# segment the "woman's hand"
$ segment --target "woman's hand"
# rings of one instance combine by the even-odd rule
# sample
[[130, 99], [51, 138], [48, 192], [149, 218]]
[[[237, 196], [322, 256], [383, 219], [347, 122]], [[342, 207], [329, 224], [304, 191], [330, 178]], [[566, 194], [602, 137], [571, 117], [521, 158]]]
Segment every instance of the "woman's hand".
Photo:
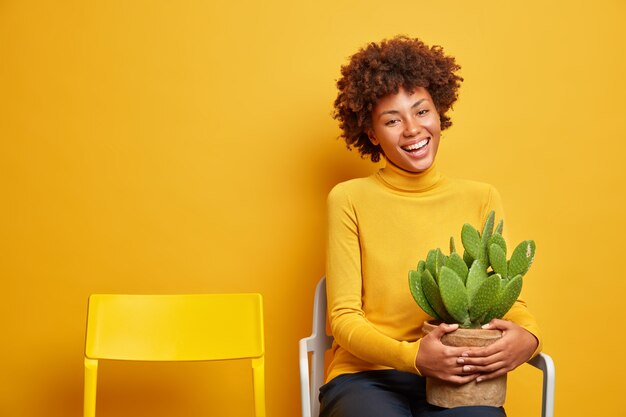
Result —
[[531, 356], [535, 351], [538, 345], [538, 340], [529, 332], [518, 325], [509, 321], [494, 319], [482, 328], [491, 329], [497, 329], [502, 331], [502, 338], [488, 346], [480, 348], [465, 348], [457, 360], [457, 364], [461, 365], [464, 373], [481, 374], [477, 378], [477, 382], [488, 380], [503, 375], [529, 360]]
[[457, 324], [441, 324], [427, 335], [421, 339], [420, 345], [415, 363], [422, 376], [437, 378], [446, 381], [459, 384], [463, 384], [474, 380], [481, 375], [476, 371], [467, 372], [463, 370], [464, 364], [457, 362], [464, 352], [468, 352], [468, 348], [464, 347], [453, 347], [442, 344], [441, 339], [446, 333], [450, 333], [458, 328]]

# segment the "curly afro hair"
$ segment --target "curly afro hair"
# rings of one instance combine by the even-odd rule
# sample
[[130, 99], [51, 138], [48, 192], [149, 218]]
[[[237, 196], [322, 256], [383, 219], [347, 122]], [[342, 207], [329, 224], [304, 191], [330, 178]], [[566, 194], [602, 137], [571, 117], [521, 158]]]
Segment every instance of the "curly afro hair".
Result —
[[446, 114], [458, 97], [458, 90], [463, 79], [455, 73], [461, 68], [456, 63], [454, 57], [446, 56], [440, 46], [429, 47], [420, 40], [403, 36], [399, 36], [377, 43], [372, 43], [361, 49], [351, 57], [349, 63], [341, 68], [341, 78], [336, 82], [339, 92], [334, 104], [333, 117], [339, 121], [343, 137], [349, 149], [355, 146], [363, 157], [369, 156], [373, 162], [379, 161], [381, 149], [370, 142], [367, 132], [371, 126], [371, 113], [376, 103], [382, 98], [390, 94], [396, 94], [401, 87], [410, 92], [417, 87], [426, 88], [432, 98], [440, 116], [442, 131], [452, 125], [451, 120]]

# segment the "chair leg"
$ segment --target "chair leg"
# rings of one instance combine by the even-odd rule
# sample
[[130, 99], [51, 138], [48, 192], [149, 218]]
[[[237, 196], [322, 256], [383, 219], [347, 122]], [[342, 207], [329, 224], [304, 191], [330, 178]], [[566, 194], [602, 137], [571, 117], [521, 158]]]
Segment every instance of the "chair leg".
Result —
[[97, 374], [98, 372], [98, 361], [96, 360], [85, 358], [84, 389], [84, 417], [95, 417], [96, 407]]
[[262, 357], [257, 359], [252, 359], [253, 380], [254, 390], [254, 395], [255, 417], [265, 417], [266, 413], [265, 404], [265, 392], [264, 369], [264, 358]]
[[555, 368], [554, 363], [551, 357], [545, 353], [541, 353], [531, 360], [528, 363], [542, 371], [543, 375], [542, 400], [542, 417], [554, 417], [555, 376]]

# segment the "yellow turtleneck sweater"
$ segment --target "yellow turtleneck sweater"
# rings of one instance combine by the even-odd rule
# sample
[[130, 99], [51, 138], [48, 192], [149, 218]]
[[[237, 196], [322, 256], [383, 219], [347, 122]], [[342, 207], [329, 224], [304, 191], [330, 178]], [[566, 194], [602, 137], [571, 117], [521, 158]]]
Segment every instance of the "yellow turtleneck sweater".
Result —
[[[421, 328], [423, 321], [431, 318], [413, 301], [408, 284], [408, 270], [416, 268], [418, 260], [425, 259], [428, 250], [439, 247], [448, 254], [450, 236], [454, 236], [458, 248], [461, 244], [460, 233], [463, 223], [469, 223], [480, 229], [491, 209], [496, 211], [496, 220], [504, 217], [500, 198], [494, 187], [478, 182], [445, 178], [433, 167], [423, 173], [411, 174], [388, 163], [385, 168], [369, 177], [346, 181], [335, 186], [328, 197], [327, 287], [329, 318], [334, 339], [333, 358], [328, 372], [327, 381], [341, 374], [370, 370], [395, 369], [419, 374], [415, 362], [422, 333]], [[518, 300], [505, 319], [516, 323], [534, 334], [541, 341], [537, 324], [522, 301]]]

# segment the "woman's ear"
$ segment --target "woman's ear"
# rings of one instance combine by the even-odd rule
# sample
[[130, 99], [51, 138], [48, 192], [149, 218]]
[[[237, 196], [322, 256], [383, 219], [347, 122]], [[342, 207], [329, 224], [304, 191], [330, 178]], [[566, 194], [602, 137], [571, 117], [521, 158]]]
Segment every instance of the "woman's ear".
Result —
[[379, 141], [377, 140], [373, 131], [371, 128], [367, 130], [367, 134], [370, 141], [373, 145], [377, 146], [379, 145]]

